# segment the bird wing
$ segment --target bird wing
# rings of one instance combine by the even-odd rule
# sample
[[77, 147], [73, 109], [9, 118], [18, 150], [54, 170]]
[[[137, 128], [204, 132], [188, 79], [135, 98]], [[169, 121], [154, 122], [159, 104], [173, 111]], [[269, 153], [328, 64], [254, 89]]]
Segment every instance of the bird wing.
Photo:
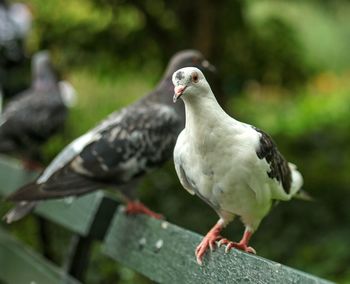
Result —
[[177, 136], [180, 131], [181, 123], [180, 119], [173, 108], [162, 104], [152, 103], [148, 104], [143, 103], [134, 105], [114, 114], [101, 124], [100, 137], [85, 147], [77, 157], [71, 163], [75, 171], [91, 176], [95, 178], [119, 184], [127, 181], [146, 172], [152, 168], [160, 165], [170, 158]]
[[71, 161], [75, 159], [84, 148], [87, 145], [100, 138], [100, 134], [94, 129], [76, 139], [68, 145], [60, 152], [43, 172], [39, 177], [36, 182], [39, 183], [44, 183], [48, 181], [54, 174], [62, 169], [68, 165]]
[[79, 154], [85, 146], [97, 139], [99, 139], [100, 135], [94, 128], [92, 130], [78, 138], [65, 147], [42, 173], [36, 181], [25, 185], [5, 198], [8, 200], [13, 201], [31, 201], [56, 198], [74, 195], [75, 196], [81, 195], [92, 191], [102, 187], [103, 183], [94, 180], [86, 176], [76, 172], [72, 169], [70, 164]]
[[171, 157], [171, 153], [178, 133], [177, 129], [181, 123], [175, 111], [169, 107], [157, 104], [146, 105], [128, 107], [119, 112], [114, 113], [92, 130], [74, 141], [63, 150], [44, 171], [36, 182], [23, 187], [7, 198], [11, 200], [16, 201], [25, 200], [36, 200], [83, 194], [107, 184], [122, 184], [154, 167], [159, 165]]
[[258, 128], [254, 128], [260, 135], [260, 142], [259, 146], [257, 150], [257, 155], [259, 159], [265, 159], [268, 164], [270, 168], [267, 174], [269, 178], [277, 180], [280, 184], [284, 190], [285, 194], [289, 194], [291, 189], [292, 179], [291, 171], [288, 163], [282, 155], [278, 150], [274, 142], [270, 136]]
[[6, 197], [6, 200], [13, 201], [35, 201], [56, 198], [60, 198], [70, 196], [77, 196], [102, 188], [104, 184], [77, 173], [73, 171], [70, 167], [66, 166], [57, 171], [51, 175], [49, 179], [45, 182], [41, 183], [33, 182], [25, 185], [13, 193]]
[[181, 184], [191, 195], [195, 195], [196, 189], [191, 183], [186, 174], [183, 168], [180, 164], [176, 163], [175, 164], [175, 168]]
[[195, 186], [193, 182], [188, 178], [182, 164], [183, 162], [181, 158], [181, 154], [183, 150], [183, 147], [186, 147], [184, 142], [185, 138], [185, 133], [183, 130], [178, 137], [174, 151], [174, 159], [175, 169], [181, 184], [190, 194], [194, 195], [198, 191]]

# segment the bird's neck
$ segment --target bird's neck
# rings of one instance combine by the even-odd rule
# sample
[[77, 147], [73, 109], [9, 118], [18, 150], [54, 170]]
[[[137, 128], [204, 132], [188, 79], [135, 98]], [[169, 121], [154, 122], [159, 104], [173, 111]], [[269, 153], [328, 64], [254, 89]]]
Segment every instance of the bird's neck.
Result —
[[56, 79], [54, 75], [49, 73], [40, 72], [34, 77], [33, 84], [34, 89], [38, 90], [39, 91], [45, 91], [56, 88], [57, 86], [57, 84]]
[[209, 129], [218, 125], [229, 117], [224, 111], [219, 104], [213, 94], [203, 96], [194, 97], [196, 96], [191, 97], [183, 98], [185, 104], [186, 120], [186, 129]]

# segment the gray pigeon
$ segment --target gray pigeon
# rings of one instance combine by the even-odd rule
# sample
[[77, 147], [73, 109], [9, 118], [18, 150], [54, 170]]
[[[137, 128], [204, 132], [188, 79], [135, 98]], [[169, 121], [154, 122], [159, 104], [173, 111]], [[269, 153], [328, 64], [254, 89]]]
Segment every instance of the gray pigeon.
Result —
[[213, 71], [213, 67], [204, 58], [200, 52], [193, 50], [187, 50], [175, 54], [171, 60], [162, 79], [152, 92], [129, 106], [111, 114], [103, 121], [90, 131], [75, 140], [67, 146], [63, 150], [51, 163], [34, 182], [26, 185], [10, 195], [7, 199], [11, 201], [17, 202], [17, 206], [4, 217], [8, 223], [19, 219], [28, 213], [35, 206], [35, 202], [40, 200], [70, 196], [78, 196], [108, 186], [124, 186], [123, 195], [128, 203], [126, 211], [130, 213], [143, 213], [158, 218], [161, 216], [151, 211], [142, 204], [134, 199], [132, 191], [128, 185], [138, 177], [159, 166], [171, 158], [177, 136], [184, 127], [185, 117], [183, 104], [174, 105], [171, 98], [173, 93], [173, 89], [171, 76], [175, 70], [188, 66], [196, 66], [205, 71]]
[[40, 155], [39, 146], [45, 142], [54, 134], [62, 128], [67, 116], [67, 108], [62, 98], [57, 76], [52, 66], [48, 52], [42, 51], [34, 55], [32, 61], [32, 85], [29, 89], [22, 92], [15, 96], [6, 106], [0, 117], [0, 153], [19, 154], [27, 159], [35, 161], [40, 160]]

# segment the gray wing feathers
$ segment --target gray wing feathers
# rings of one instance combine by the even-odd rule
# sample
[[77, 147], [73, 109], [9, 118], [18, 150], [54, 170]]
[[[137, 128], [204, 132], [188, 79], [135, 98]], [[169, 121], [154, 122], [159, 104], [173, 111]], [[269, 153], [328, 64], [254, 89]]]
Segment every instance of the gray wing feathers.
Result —
[[17, 221], [21, 219], [32, 211], [36, 206], [38, 202], [34, 202], [20, 201], [22, 202], [18, 202], [15, 207], [8, 212], [3, 218], [4, 221], [9, 224], [13, 222]]
[[37, 183], [43, 183], [47, 181], [53, 174], [64, 167], [74, 159], [82, 150], [85, 146], [92, 142], [99, 137], [94, 131], [90, 131], [76, 139], [63, 149], [60, 153], [50, 164], [44, 171], [40, 176], [37, 181]]
[[48, 199], [64, 197], [69, 196], [78, 196], [98, 189], [105, 185], [101, 182], [95, 181], [85, 177], [72, 171], [71, 171], [69, 167], [65, 167], [57, 172], [51, 176], [49, 180], [44, 183], [40, 184], [35, 182], [25, 185], [13, 193], [9, 195], [6, 199], [10, 201], [31, 201]]
[[177, 128], [178, 122], [176, 114], [172, 109], [168, 114], [168, 108], [154, 106], [133, 112], [124, 110], [111, 116], [105, 121], [89, 132], [75, 140], [64, 149], [43, 172], [36, 182], [23, 187], [8, 197], [11, 201], [30, 200], [37, 200], [83, 194], [98, 189], [106, 183], [121, 184], [146, 171], [155, 164], [162, 163], [170, 157], [178, 132]]
[[156, 166], [158, 166], [170, 158], [179, 130], [180, 121], [174, 110], [167, 106], [156, 104], [137, 105], [137, 104], [133, 106], [125, 109], [115, 115], [110, 116], [108, 120], [104, 122], [98, 128], [100, 137], [85, 147], [79, 155], [72, 161], [72, 165], [76, 171], [99, 178], [112, 180], [115, 183], [124, 183]]

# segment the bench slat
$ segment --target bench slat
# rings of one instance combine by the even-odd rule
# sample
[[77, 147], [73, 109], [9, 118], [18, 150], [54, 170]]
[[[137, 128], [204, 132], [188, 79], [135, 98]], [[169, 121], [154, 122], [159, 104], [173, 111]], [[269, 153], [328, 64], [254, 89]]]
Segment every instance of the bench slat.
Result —
[[44, 283], [57, 284], [61, 283], [78, 284], [79, 282], [67, 275], [61, 270], [37, 254], [29, 248], [23, 245], [4, 231], [0, 229], [0, 280], [6, 283]]
[[26, 172], [23, 168], [21, 164], [18, 160], [8, 157], [9, 156], [0, 155], [0, 181], [1, 179], [0, 188], [0, 195], [5, 196], [18, 188], [24, 184], [35, 179], [38, 174], [39, 173], [27, 171]]
[[91, 231], [91, 227], [94, 221], [95, 215], [100, 207], [102, 202], [105, 197], [104, 193], [102, 191], [98, 191], [98, 192], [86, 195], [78, 198], [70, 199], [48, 200], [40, 204], [35, 211], [39, 215], [51, 221], [64, 227], [73, 232], [83, 236], [87, 236]]
[[226, 255], [223, 247], [205, 256], [203, 266], [199, 266], [196, 262], [194, 252], [202, 237], [199, 235], [163, 221], [156, 220], [145, 216], [136, 216], [128, 217], [121, 212], [117, 212], [104, 243], [103, 252], [112, 258], [138, 271], [153, 280], [160, 283], [286, 283], [332, 283], [327, 281], [257, 256], [247, 254], [233, 249]]

